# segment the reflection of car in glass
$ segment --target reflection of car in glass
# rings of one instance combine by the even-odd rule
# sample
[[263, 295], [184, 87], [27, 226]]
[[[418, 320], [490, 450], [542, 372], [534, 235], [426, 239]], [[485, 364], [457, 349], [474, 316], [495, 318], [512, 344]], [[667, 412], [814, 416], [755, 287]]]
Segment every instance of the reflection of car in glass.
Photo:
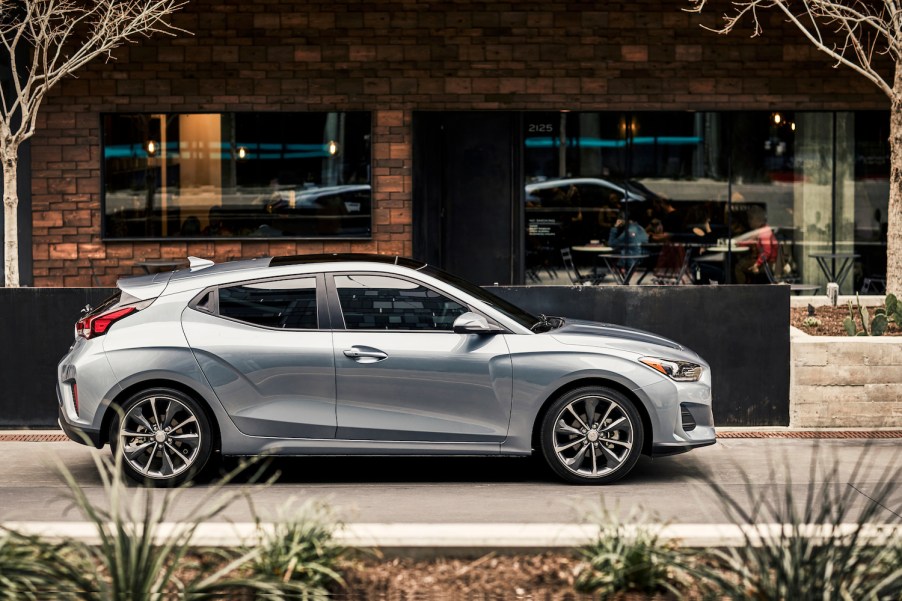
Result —
[[616, 221], [618, 212], [628, 203], [628, 211], [644, 216], [649, 200], [655, 197], [653, 193], [633, 182], [620, 184], [598, 178], [563, 178], [531, 183], [525, 186], [525, 215], [527, 226], [527, 266], [554, 265], [560, 264], [560, 249], [587, 243], [591, 240], [607, 240], [609, 231]]
[[715, 443], [709, 367], [695, 352], [657, 335], [614, 325], [532, 315], [477, 286], [421, 262], [403, 258], [368, 255], [321, 255], [254, 259], [216, 265], [192, 257], [190, 269], [120, 280], [118, 293], [78, 321], [73, 345], [59, 364], [57, 389], [61, 426], [73, 440], [121, 451], [125, 472], [135, 479], [167, 484], [186, 480], [200, 471], [216, 450], [223, 455], [528, 455], [539, 450], [559, 477], [574, 483], [608, 483], [627, 475], [641, 454], [668, 455]]
[[287, 235], [332, 235], [369, 236], [371, 232], [371, 185], [341, 185], [315, 188], [285, 189], [274, 191], [266, 203], [266, 212], [277, 216], [280, 218], [275, 225]]

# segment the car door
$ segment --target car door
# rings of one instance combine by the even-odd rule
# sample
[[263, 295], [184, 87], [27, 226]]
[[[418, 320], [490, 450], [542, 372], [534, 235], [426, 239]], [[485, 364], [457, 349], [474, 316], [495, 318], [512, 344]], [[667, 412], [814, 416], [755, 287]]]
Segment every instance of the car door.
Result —
[[341, 320], [333, 336], [336, 371], [338, 439], [446, 442], [501, 442], [506, 437], [510, 418], [512, 391], [511, 359], [504, 335], [457, 334], [451, 329], [455, 318], [469, 309], [466, 305], [407, 277], [369, 273], [345, 273], [326, 278], [332, 307], [340, 307]]
[[335, 375], [331, 332], [318, 326], [329, 322], [324, 301], [323, 280], [321, 275], [238, 283], [207, 291], [185, 310], [182, 320], [185, 335], [206, 377], [238, 429], [248, 435], [284, 438], [334, 438], [336, 426], [335, 403]]

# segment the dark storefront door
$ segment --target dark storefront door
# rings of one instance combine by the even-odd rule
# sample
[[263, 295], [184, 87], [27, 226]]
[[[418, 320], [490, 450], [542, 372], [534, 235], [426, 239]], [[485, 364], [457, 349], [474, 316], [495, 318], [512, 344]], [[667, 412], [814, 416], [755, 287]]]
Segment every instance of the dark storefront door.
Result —
[[414, 255], [481, 285], [516, 283], [520, 270], [514, 249], [519, 245], [520, 218], [518, 209], [520, 175], [515, 151], [518, 116], [514, 113], [445, 112], [441, 113], [415, 113], [413, 122], [414, 144]]

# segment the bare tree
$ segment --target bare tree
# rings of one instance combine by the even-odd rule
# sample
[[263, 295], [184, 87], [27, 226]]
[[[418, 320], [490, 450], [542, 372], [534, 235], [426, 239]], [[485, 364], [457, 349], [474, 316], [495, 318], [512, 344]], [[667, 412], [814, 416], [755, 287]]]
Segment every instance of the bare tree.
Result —
[[[887, 265], [887, 291], [899, 295], [902, 291], [902, 0], [733, 0], [733, 13], [723, 15], [724, 26], [710, 30], [727, 35], [743, 20], [752, 21], [754, 38], [763, 31], [759, 14], [770, 9], [780, 11], [817, 49], [833, 58], [836, 66], [843, 65], [857, 72], [878, 87], [891, 101], [890, 130], [891, 168], [888, 216]], [[690, 12], [702, 12], [708, 0], [691, 0]]]
[[18, 251], [17, 192], [18, 152], [20, 145], [34, 134], [40, 107], [48, 91], [62, 79], [73, 74], [95, 58], [112, 59], [111, 51], [125, 43], [132, 43], [156, 33], [172, 35], [182, 31], [169, 22], [169, 17], [187, 3], [181, 0], [0, 0], [0, 55], [8, 54], [10, 83], [0, 86], [0, 155], [3, 173], [5, 280], [8, 287], [19, 287]]

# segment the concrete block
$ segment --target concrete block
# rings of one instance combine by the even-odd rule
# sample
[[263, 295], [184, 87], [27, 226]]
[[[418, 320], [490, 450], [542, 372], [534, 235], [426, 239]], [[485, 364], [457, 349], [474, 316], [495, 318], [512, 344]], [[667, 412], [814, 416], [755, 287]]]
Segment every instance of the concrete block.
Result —
[[791, 359], [794, 365], [801, 366], [806, 366], [810, 365], [817, 366], [822, 366], [827, 365], [829, 352], [829, 346], [822, 344], [813, 343], [806, 340], [802, 341], [793, 340], [791, 346]]

